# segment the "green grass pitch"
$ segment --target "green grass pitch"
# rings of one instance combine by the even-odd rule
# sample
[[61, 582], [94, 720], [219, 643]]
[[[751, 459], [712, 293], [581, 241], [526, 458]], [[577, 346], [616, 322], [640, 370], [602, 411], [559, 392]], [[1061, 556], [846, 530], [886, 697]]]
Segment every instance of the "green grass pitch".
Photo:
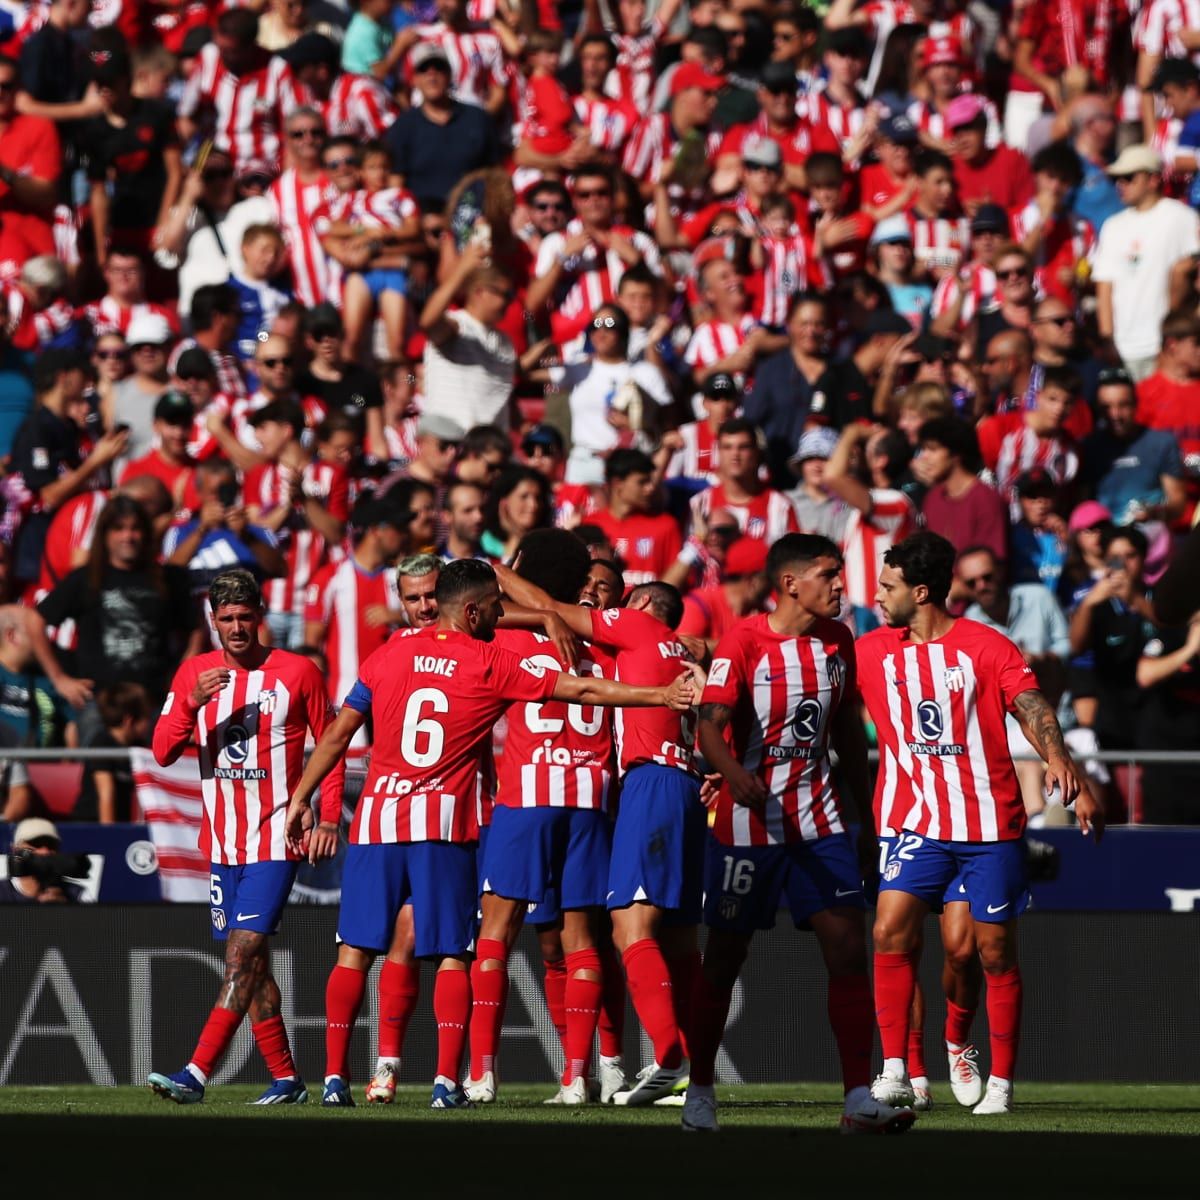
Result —
[[318, 1188], [322, 1196], [456, 1194], [641, 1197], [750, 1196], [931, 1198], [1003, 1195], [1018, 1200], [1065, 1196], [1200, 1196], [1200, 1087], [1121, 1084], [1018, 1085], [1016, 1110], [1008, 1117], [982, 1119], [953, 1104], [947, 1084], [935, 1089], [936, 1108], [903, 1137], [839, 1137], [840, 1089], [829, 1085], [783, 1084], [720, 1087], [722, 1132], [714, 1138], [682, 1134], [678, 1109], [546, 1108], [551, 1086], [506, 1085], [497, 1104], [464, 1112], [431, 1112], [426, 1088], [402, 1087], [395, 1105], [328, 1111], [315, 1104], [289, 1108], [247, 1108], [257, 1088], [213, 1088], [203, 1105], [181, 1108], [137, 1088], [58, 1087], [0, 1089], [0, 1139], [9, 1154], [100, 1194], [196, 1196], [281, 1195]]

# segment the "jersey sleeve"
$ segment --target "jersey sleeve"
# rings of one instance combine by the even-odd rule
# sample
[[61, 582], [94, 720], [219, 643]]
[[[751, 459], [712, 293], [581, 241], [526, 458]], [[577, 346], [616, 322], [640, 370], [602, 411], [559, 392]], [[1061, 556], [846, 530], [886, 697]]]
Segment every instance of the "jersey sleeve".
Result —
[[1015, 645], [1007, 638], [1001, 635], [994, 638], [993, 664], [998, 685], [1007, 710], [1014, 711], [1015, 701], [1024, 692], [1038, 689], [1038, 683], [1033, 672]]
[[543, 701], [551, 696], [561, 672], [551, 670], [527, 658], [520, 658], [508, 651], [494, 646], [489, 648], [488, 677], [495, 695], [511, 701]]
[[694, 593], [684, 598], [683, 607], [683, 616], [676, 632], [685, 636], [707, 637], [711, 627], [710, 613], [707, 603]]
[[167, 766], [176, 761], [191, 741], [194, 735], [197, 707], [192, 700], [191, 693], [198, 675], [197, 659], [190, 659], [181, 664], [174, 676], [154, 729], [152, 744], [152, 752], [159, 765]]
[[591, 640], [603, 646], [618, 650], [632, 650], [660, 638], [661, 626], [655, 619], [635, 610], [623, 609], [591, 610], [592, 630]]
[[701, 699], [701, 705], [717, 704], [733, 709], [743, 689], [745, 675], [742, 636], [736, 631], [731, 631], [718, 641], [707, 677], [707, 681]]

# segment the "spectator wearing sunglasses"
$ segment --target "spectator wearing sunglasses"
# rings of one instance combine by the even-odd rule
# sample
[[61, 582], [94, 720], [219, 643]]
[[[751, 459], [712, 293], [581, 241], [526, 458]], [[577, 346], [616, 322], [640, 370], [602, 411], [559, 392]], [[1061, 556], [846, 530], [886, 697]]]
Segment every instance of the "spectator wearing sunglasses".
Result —
[[536, 257], [545, 239], [564, 230], [571, 214], [570, 197], [565, 185], [556, 180], [541, 179], [525, 192], [525, 204], [530, 216], [529, 224], [522, 232], [522, 237], [532, 254]]
[[1095, 402], [1099, 378], [1104, 372], [1103, 364], [1079, 344], [1079, 323], [1074, 308], [1057, 296], [1050, 296], [1035, 304], [1029, 332], [1033, 341], [1033, 363], [1026, 395], [1026, 404], [1031, 403], [1047, 369], [1068, 366], [1080, 375], [1085, 403], [1073, 406], [1067, 427], [1075, 437], [1082, 438], [1091, 431], [1093, 424], [1092, 408]]

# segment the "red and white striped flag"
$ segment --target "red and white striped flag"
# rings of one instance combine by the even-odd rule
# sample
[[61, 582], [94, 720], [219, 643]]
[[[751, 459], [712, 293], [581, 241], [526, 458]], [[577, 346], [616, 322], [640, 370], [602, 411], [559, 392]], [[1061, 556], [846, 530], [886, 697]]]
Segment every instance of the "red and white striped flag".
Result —
[[163, 899], [172, 902], [208, 903], [211, 865], [199, 847], [203, 802], [198, 761], [195, 752], [186, 753], [169, 767], [160, 766], [149, 749], [131, 748], [131, 756], [138, 804], [156, 850]]

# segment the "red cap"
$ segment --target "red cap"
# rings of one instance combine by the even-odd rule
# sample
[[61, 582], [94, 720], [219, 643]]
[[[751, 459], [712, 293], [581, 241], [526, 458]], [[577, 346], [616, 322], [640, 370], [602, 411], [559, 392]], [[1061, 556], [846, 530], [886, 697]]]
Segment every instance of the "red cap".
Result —
[[767, 548], [763, 541], [743, 536], [734, 541], [727, 550], [722, 573], [725, 578], [755, 574], [766, 570]]
[[950, 37], [931, 37], [924, 41], [922, 51], [922, 69], [936, 65], [947, 64], [962, 65], [963, 59], [961, 48], [957, 40]]
[[672, 98], [687, 89], [697, 87], [707, 91], [717, 91], [724, 87], [726, 81], [724, 76], [711, 73], [698, 63], [681, 63], [671, 77], [670, 94]]

